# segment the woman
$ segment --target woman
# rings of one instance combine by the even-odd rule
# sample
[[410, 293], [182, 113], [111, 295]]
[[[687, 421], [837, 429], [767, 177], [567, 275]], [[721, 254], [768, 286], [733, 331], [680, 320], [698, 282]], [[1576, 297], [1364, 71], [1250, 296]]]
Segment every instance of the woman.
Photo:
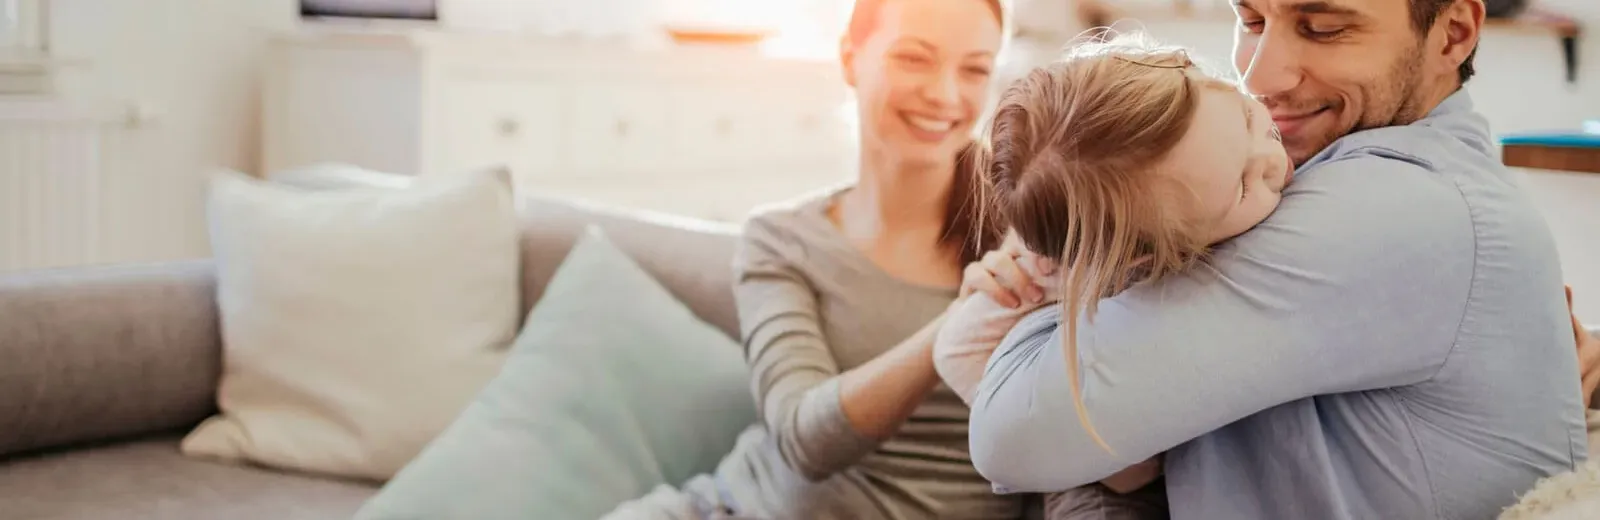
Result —
[[968, 236], [971, 208], [966, 169], [956, 164], [988, 102], [992, 71], [1004, 40], [1005, 12], [998, 0], [858, 0], [841, 47], [843, 77], [856, 92], [860, 125], [859, 177], [855, 183], [761, 212], [749, 220], [736, 261], [736, 297], [754, 393], [763, 421], [746, 432], [713, 476], [698, 477], [679, 489], [663, 489], [614, 511], [613, 518], [694, 518], [716, 511], [738, 517], [823, 519], [1020, 518], [1024, 506], [1019, 495], [997, 495], [973, 467], [967, 453], [967, 407], [942, 385], [932, 365], [931, 340], [943, 314], [958, 295], [964, 267], [993, 242], [990, 237]]

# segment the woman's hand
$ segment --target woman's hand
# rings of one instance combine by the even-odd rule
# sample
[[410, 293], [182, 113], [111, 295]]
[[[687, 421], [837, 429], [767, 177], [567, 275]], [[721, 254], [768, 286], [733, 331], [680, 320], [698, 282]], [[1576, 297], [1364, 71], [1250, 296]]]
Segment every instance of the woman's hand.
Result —
[[959, 295], [962, 299], [976, 292], [988, 294], [995, 302], [1004, 307], [1014, 309], [1029, 305], [1039, 304], [1050, 300], [1056, 286], [1054, 282], [1056, 266], [1053, 262], [1026, 249], [1014, 233], [1008, 233], [1000, 247], [985, 254], [981, 260], [968, 265], [964, 272]]
[[1138, 490], [1151, 483], [1163, 473], [1162, 456], [1158, 455], [1121, 471], [1099, 482], [1116, 493], [1125, 494]]
[[1053, 283], [1053, 264], [1034, 255], [1025, 249], [1014, 235], [1009, 235], [999, 248], [985, 255], [982, 261], [971, 264], [966, 270], [959, 296], [945, 313], [946, 319], [935, 336], [932, 347], [934, 366], [942, 381], [965, 402], [970, 404], [991, 353], [1023, 316], [1049, 301], [1055, 291], [1039, 283]]
[[1569, 285], [1566, 289], [1566, 294], [1573, 330], [1576, 340], [1581, 378], [1582, 398], [1585, 408], [1589, 408], [1593, 405], [1592, 399], [1596, 391], [1600, 386], [1600, 340], [1589, 334], [1587, 330], [1572, 311], [1572, 292]]

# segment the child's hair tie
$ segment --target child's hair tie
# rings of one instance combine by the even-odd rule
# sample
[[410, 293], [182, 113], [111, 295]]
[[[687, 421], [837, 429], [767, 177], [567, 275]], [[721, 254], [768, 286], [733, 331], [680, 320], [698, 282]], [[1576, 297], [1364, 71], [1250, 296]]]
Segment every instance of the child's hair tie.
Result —
[[[1178, 51], [1171, 60], [1163, 59], [1161, 63], [1130, 58], [1117, 55], [1110, 56], [1114, 59], [1125, 62], [1143, 66], [1155, 68], [1178, 69], [1186, 69], [1194, 64], [1186, 52]], [[1174, 61], [1177, 63], [1172, 63], [1167, 61]]]

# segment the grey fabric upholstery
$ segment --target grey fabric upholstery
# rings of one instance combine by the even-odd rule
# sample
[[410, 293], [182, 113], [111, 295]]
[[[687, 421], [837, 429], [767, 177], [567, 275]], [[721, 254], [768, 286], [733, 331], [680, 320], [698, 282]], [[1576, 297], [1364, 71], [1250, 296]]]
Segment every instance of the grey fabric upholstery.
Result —
[[667, 215], [619, 210], [551, 199], [525, 198], [518, 212], [523, 219], [524, 307], [525, 313], [537, 299], [578, 236], [589, 223], [599, 225], [616, 244], [704, 320], [720, 328], [732, 338], [738, 339], [738, 323], [732, 295], [732, 260], [737, 241], [738, 228], [732, 225], [706, 222]]
[[[221, 343], [215, 302], [214, 269], [209, 260], [172, 263], [66, 269], [0, 276], [0, 519], [144, 519], [207, 518], [288, 520], [348, 518], [377, 487], [371, 483], [332, 481], [277, 471], [184, 458], [177, 450], [181, 435], [215, 411], [215, 391], [221, 368]], [[612, 240], [702, 318], [736, 338], [737, 320], [732, 301], [731, 265], [737, 230], [735, 226], [586, 205], [554, 199], [524, 199], [518, 208], [523, 220], [523, 312], [531, 308], [587, 223], [599, 224]]]
[[220, 349], [210, 265], [204, 261], [190, 263], [71, 269], [0, 278], [0, 457], [25, 450], [170, 430], [194, 424], [212, 412], [220, 364]]
[[225, 464], [185, 457], [178, 452], [178, 437], [166, 436], [10, 460], [0, 466], [0, 517], [9, 520], [166, 520], [189, 519], [263, 520], [348, 520], [368, 497], [376, 493], [375, 484], [343, 481]]

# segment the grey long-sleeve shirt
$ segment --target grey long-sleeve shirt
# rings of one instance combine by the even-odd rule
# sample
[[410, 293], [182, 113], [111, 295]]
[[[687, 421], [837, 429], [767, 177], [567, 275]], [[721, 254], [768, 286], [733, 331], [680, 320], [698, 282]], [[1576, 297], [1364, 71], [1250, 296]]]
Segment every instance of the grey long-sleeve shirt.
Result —
[[1174, 519], [1481, 519], [1494, 517], [1541, 477], [1569, 470], [1586, 459], [1586, 442], [1575, 352], [1555, 246], [1541, 214], [1498, 161], [1494, 143], [1466, 93], [1459, 91], [1416, 124], [1358, 132], [1340, 140], [1301, 167], [1280, 206], [1263, 224], [1217, 249], [1213, 259], [1182, 275], [1138, 286], [1103, 302], [1093, 323], [1079, 322], [1081, 385], [1090, 420], [1117, 453], [1108, 454], [1087, 436], [1073, 407], [1056, 310], [1029, 315], [992, 355], [971, 414], [972, 454], [979, 471], [1002, 488], [1018, 491], [1057, 491], [1102, 479], [1123, 467], [1165, 451], [1169, 499]]
[[949, 388], [941, 385], [925, 399], [890, 439], [866, 438], [854, 430], [841, 410], [838, 375], [872, 359], [900, 343], [941, 314], [956, 297], [956, 289], [917, 285], [889, 276], [836, 231], [826, 214], [838, 191], [828, 191], [762, 210], [747, 222], [735, 263], [737, 306], [756, 399], [763, 421], [759, 436], [741, 444], [717, 471], [743, 516], [778, 519], [1015, 519], [1023, 512], [1022, 496], [997, 496], [972, 465], [967, 444], [967, 407]]

